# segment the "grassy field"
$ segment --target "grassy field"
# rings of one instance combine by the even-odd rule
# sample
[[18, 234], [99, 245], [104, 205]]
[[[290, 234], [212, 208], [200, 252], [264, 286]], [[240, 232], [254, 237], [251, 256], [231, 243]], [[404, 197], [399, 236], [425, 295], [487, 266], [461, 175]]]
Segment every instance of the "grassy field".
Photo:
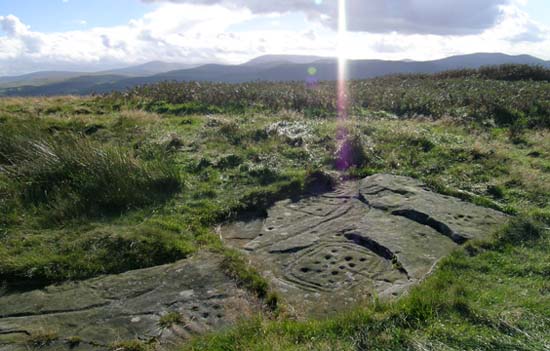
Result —
[[[475, 72], [458, 72], [435, 76], [406, 76], [351, 82], [351, 115], [345, 123], [335, 120], [334, 85], [325, 82], [310, 90], [299, 83], [258, 83], [238, 85], [167, 83], [102, 97], [7, 98], [0, 101], [0, 280], [8, 292], [161, 264], [184, 258], [201, 249], [224, 252], [226, 271], [268, 301], [274, 309], [276, 300], [263, 280], [234, 252], [224, 250], [212, 227], [251, 210], [262, 210], [278, 199], [307, 192], [320, 171], [337, 175], [338, 147], [347, 142], [356, 155], [350, 167], [338, 175], [344, 178], [358, 178], [380, 172], [412, 176], [423, 180], [435, 190], [513, 214], [512, 222], [497, 232], [492, 241], [471, 243], [443, 261], [433, 275], [399, 302], [374, 301], [324, 321], [296, 321], [281, 308], [278, 317], [262, 317], [225, 332], [198, 338], [183, 349], [200, 350], [550, 350], [550, 195], [550, 82], [503, 79], [511, 75], [481, 75]], [[346, 141], [338, 136], [341, 129], [347, 130]]]

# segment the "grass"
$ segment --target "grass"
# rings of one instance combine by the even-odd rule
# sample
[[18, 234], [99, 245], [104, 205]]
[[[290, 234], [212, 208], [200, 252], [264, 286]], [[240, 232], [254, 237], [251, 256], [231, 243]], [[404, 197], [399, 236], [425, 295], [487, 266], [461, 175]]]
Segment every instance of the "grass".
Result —
[[181, 183], [180, 176], [172, 162], [158, 150], [147, 150], [151, 153], [158, 152], [158, 157], [147, 156], [152, 160], [144, 160], [136, 158], [123, 148], [117, 147], [104, 147], [87, 139], [69, 134], [43, 137], [35, 135], [27, 136], [24, 132], [3, 128], [0, 136], [4, 171], [7, 176], [7, 180], [13, 182], [24, 205], [44, 206], [53, 220], [61, 221], [66, 218], [84, 214], [89, 215], [114, 214], [155, 202], [179, 190]]
[[59, 339], [58, 333], [50, 330], [43, 329], [31, 335], [28, 341], [29, 345], [33, 348], [37, 349], [48, 346]]
[[280, 298], [277, 292], [271, 290], [268, 283], [263, 276], [262, 276], [246, 262], [239, 252], [229, 249], [224, 249], [224, 260], [222, 261], [221, 268], [226, 274], [234, 279], [241, 286], [249, 291], [253, 292], [259, 298], [263, 300], [269, 311], [274, 312], [278, 312]]
[[231, 331], [198, 338], [182, 350], [481, 350], [547, 350], [550, 345], [550, 338], [547, 331], [550, 326], [550, 299], [547, 282], [550, 257], [550, 236], [547, 212], [544, 223], [534, 216], [527, 219], [517, 219], [500, 231], [496, 240], [492, 242], [471, 243], [463, 250], [458, 250], [440, 263], [436, 272], [402, 299], [392, 302], [374, 300], [367, 305], [325, 320], [297, 321], [288, 320], [274, 321], [259, 319], [243, 324]]
[[[550, 69], [521, 65], [504, 65], [473, 70], [452, 71], [434, 75], [401, 75], [349, 82], [349, 90], [354, 93], [348, 97], [350, 110], [355, 115], [367, 115], [380, 111], [406, 117], [425, 116], [436, 118], [450, 116], [458, 120], [472, 120], [479, 124], [503, 126], [520, 125], [550, 127], [548, 117], [550, 110], [549, 81]], [[260, 82], [237, 84], [177, 82], [164, 82], [158, 84], [141, 86], [124, 93], [113, 93], [101, 99], [100, 105], [116, 108], [132, 107], [149, 111], [175, 115], [203, 114], [241, 114], [253, 111], [267, 113], [286, 111], [298, 111], [310, 118], [329, 118], [337, 112], [335, 82], [321, 82], [314, 88], [308, 88], [301, 82], [276, 83]]]
[[174, 325], [180, 324], [183, 322], [183, 318], [181, 314], [177, 312], [171, 312], [167, 313], [162, 316], [161, 317], [159, 321], [159, 326], [162, 328], [169, 328]]
[[[432, 276], [402, 299], [392, 302], [375, 300], [325, 320], [294, 321], [283, 313], [271, 313], [230, 330], [195, 339], [186, 350], [549, 350], [550, 341], [545, 330], [550, 327], [549, 242], [550, 147], [548, 81], [514, 80], [521, 73], [498, 71], [450, 73], [446, 76], [406, 76], [354, 82], [351, 115], [345, 123], [335, 121], [332, 85], [323, 82], [318, 90], [310, 91], [298, 84], [255, 83], [235, 86], [212, 84], [164, 84], [132, 90], [129, 94], [89, 98], [66, 98], [0, 99], [0, 279], [9, 291], [153, 266], [182, 259], [199, 250], [212, 250], [224, 254], [223, 270], [243, 286], [262, 298], [268, 308], [277, 312], [282, 305], [278, 296], [239, 253], [225, 249], [211, 228], [217, 224], [251, 213], [262, 213], [277, 200], [332, 188], [336, 176], [352, 180], [379, 172], [418, 177], [434, 190], [513, 214], [517, 218], [487, 242], [470, 243], [442, 261]], [[116, 346], [122, 350], [150, 346], [130, 343]], [[349, 150], [354, 157], [342, 165], [340, 156]]]

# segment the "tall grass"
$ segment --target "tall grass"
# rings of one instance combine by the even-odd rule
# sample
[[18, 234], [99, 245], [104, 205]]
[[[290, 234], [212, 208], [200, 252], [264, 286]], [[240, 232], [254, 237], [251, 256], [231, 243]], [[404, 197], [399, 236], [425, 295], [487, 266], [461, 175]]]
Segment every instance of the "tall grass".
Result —
[[[374, 111], [384, 111], [403, 117], [428, 116], [435, 118], [446, 116], [469, 123], [472, 119], [484, 125], [510, 126], [520, 122], [528, 127], [549, 127], [550, 103], [550, 70], [542, 67], [522, 65], [485, 66], [477, 70], [455, 70], [432, 75], [418, 74], [390, 76], [366, 80], [349, 81], [351, 94], [348, 98], [350, 110], [355, 115], [369, 115]], [[321, 82], [314, 88], [306, 87], [302, 81], [292, 82], [256, 82], [237, 84], [185, 82], [165, 82], [135, 87], [124, 93], [117, 92], [97, 98], [98, 104], [120, 108], [124, 106], [170, 115], [182, 115], [198, 113], [228, 113], [298, 111], [309, 117], [334, 117], [337, 111], [336, 82]]]
[[72, 134], [48, 135], [9, 130], [0, 132], [0, 169], [16, 187], [23, 204], [50, 210], [54, 216], [60, 219], [82, 215], [108, 215], [122, 212], [129, 209], [150, 204], [163, 199], [178, 190], [181, 185], [179, 173], [175, 165], [165, 153], [157, 152], [156, 157], [143, 160], [136, 157], [126, 148], [100, 144], [84, 137]]

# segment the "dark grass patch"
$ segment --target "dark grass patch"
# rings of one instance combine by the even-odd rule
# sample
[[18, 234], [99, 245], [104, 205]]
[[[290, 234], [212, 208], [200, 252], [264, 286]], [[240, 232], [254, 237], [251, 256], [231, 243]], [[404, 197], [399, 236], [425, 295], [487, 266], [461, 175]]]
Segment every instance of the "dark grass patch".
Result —
[[157, 153], [155, 158], [144, 160], [134, 157], [129, 150], [121, 147], [104, 146], [87, 138], [68, 134], [53, 136], [29, 136], [21, 134], [11, 135], [2, 133], [0, 146], [4, 160], [3, 172], [7, 175], [8, 180], [16, 185], [22, 201], [25, 205], [39, 207], [45, 209], [53, 220], [60, 220], [81, 215], [108, 215], [117, 214], [131, 209], [149, 205], [167, 198], [172, 194], [181, 189], [181, 181], [179, 172], [167, 154]]

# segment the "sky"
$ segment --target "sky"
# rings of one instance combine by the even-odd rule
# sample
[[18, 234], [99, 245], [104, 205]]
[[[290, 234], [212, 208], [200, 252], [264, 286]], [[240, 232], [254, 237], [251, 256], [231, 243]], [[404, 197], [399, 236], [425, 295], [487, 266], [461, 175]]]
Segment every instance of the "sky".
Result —
[[453, 55], [480, 52], [501, 52], [509, 54], [528, 54], [550, 61], [550, 0], [347, 0], [348, 31], [342, 42], [338, 42], [338, 0], [0, 0], [0, 75], [13, 75], [43, 70], [67, 70], [90, 71], [128, 66], [156, 60], [194, 64], [218, 62], [237, 64], [265, 54], [298, 54], [328, 56], [342, 55], [351, 59], [430, 60]]

